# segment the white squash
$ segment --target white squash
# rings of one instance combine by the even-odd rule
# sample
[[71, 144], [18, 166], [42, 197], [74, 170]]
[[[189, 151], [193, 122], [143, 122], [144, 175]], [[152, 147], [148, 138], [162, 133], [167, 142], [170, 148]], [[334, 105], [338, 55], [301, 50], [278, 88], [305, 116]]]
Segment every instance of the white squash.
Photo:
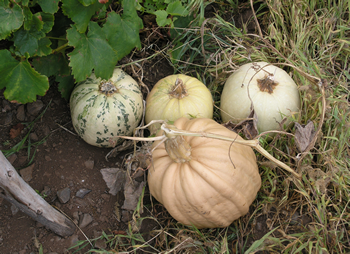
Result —
[[138, 126], [143, 114], [143, 97], [139, 86], [136, 81], [120, 69], [116, 68], [111, 79], [107, 81], [96, 78], [94, 73], [86, 80], [77, 84], [71, 95], [70, 102], [71, 116], [73, 125], [76, 131], [83, 140], [92, 145], [100, 147], [111, 147], [121, 142], [121, 138], [114, 138], [117, 136], [127, 136], [132, 135], [134, 129]]
[[145, 119], [147, 125], [149, 123], [153, 120], [157, 120], [174, 121], [182, 117], [191, 118], [213, 118], [213, 101], [212, 96], [208, 88], [200, 81], [196, 78], [181, 74], [177, 74], [168, 76], [158, 81], [147, 97], [146, 104], [146, 114]]
[[221, 114], [223, 122], [231, 121], [237, 123], [249, 117], [251, 110], [251, 103], [253, 103], [254, 109], [257, 116], [257, 123], [258, 131], [261, 132], [272, 130], [278, 130], [282, 119], [289, 116], [294, 113], [298, 112], [300, 107], [300, 98], [297, 86], [293, 80], [284, 70], [280, 68], [265, 62], [254, 62], [242, 66], [229, 77], [225, 84], [221, 97]]

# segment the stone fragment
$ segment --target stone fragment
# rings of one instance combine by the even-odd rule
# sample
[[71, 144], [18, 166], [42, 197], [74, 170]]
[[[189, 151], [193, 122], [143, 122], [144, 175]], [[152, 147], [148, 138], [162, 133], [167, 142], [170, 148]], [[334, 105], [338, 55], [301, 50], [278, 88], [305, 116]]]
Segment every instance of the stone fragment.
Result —
[[67, 187], [63, 189], [62, 189], [58, 191], [57, 190], [57, 195], [60, 202], [63, 203], [63, 204], [68, 202], [70, 198], [70, 196], [71, 190]]
[[25, 182], [30, 182], [32, 179], [33, 167], [34, 169], [35, 163], [34, 163], [28, 167], [25, 168], [20, 170], [19, 172], [21, 176]]
[[83, 189], [79, 189], [76, 193], [76, 197], [83, 198], [85, 198], [83, 197], [92, 191], [90, 189], [82, 188]]
[[28, 103], [27, 106], [27, 110], [28, 114], [32, 115], [33, 116], [37, 116], [40, 112], [44, 106], [43, 102], [40, 100], [38, 100], [32, 103]]
[[25, 121], [25, 109], [24, 105], [20, 105], [17, 109], [17, 113], [16, 116], [18, 120], [22, 122]]
[[81, 228], [83, 228], [87, 226], [93, 221], [93, 217], [90, 214], [86, 213], [84, 214], [80, 217], [79, 226]]
[[92, 160], [88, 160], [84, 162], [85, 167], [89, 169], [93, 169], [94, 165], [94, 161]]

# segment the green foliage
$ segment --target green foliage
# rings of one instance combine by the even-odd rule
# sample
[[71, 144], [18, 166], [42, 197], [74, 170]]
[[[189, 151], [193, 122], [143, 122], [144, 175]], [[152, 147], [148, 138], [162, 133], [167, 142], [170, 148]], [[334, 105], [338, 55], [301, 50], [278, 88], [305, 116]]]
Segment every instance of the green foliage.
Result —
[[49, 87], [49, 77], [54, 76], [53, 81], [59, 83], [58, 87], [63, 97], [68, 100], [75, 82], [83, 81], [94, 71], [97, 76], [105, 79], [109, 79], [117, 62], [136, 48], [141, 48], [139, 32], [143, 27], [142, 19], [138, 15], [137, 11], [142, 11], [156, 15], [159, 26], [173, 26], [174, 16], [185, 16], [190, 13], [185, 7], [184, 3], [178, 0], [174, 1], [169, 0], [159, 1], [148, 0], [139, 2], [135, 1], [113, 1], [103, 4], [96, 0], [33, 0], [19, 1], [5, 0], [0, 2], [0, 40], [4, 40], [5, 47], [0, 48], [0, 72], [1, 76], [0, 89], [6, 88], [4, 94], [6, 99], [22, 103], [34, 102], [37, 95], [44, 95]]

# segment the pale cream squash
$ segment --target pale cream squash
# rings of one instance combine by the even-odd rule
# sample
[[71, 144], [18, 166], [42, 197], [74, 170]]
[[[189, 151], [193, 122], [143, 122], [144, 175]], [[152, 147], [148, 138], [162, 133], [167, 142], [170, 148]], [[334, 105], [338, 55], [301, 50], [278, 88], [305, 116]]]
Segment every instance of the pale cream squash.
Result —
[[221, 115], [224, 122], [230, 121], [237, 123], [245, 119], [250, 115], [251, 109], [251, 103], [253, 103], [254, 109], [257, 116], [257, 125], [259, 132], [274, 130], [278, 130], [282, 119], [298, 112], [300, 105], [300, 98], [298, 88], [293, 80], [284, 70], [280, 68], [265, 62], [254, 62], [242, 66], [231, 75], [226, 82], [221, 97]]
[[174, 121], [181, 117], [209, 118], [213, 118], [213, 100], [209, 89], [201, 82], [196, 78], [181, 74], [168, 76], [158, 81], [147, 97], [146, 104], [146, 113], [145, 118], [146, 124], [150, 123], [153, 120], [157, 120]]
[[[232, 142], [204, 137], [182, 136], [172, 136], [163, 143], [157, 141], [153, 144], [154, 150], [152, 156], [152, 161], [148, 175], [149, 188], [152, 195], [163, 204], [170, 214], [178, 221], [186, 225], [192, 225], [198, 228], [206, 228], [225, 227], [229, 225], [235, 220], [247, 213], [251, 204], [254, 200], [261, 185], [261, 180], [254, 152], [250, 147]], [[205, 136], [206, 133], [216, 134], [237, 140], [243, 140], [240, 136], [211, 119], [199, 118], [195, 119], [179, 118], [173, 125], [182, 130], [199, 132]], [[162, 135], [161, 131], [158, 136]]]

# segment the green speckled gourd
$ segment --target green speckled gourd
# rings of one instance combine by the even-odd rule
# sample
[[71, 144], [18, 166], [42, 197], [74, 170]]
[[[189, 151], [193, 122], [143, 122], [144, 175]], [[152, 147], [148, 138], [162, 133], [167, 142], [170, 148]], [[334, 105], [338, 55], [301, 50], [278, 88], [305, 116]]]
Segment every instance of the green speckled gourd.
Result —
[[143, 111], [143, 97], [139, 86], [135, 80], [123, 71], [115, 67], [112, 78], [107, 81], [97, 77], [93, 74], [84, 81], [77, 84], [70, 97], [70, 106], [72, 122], [75, 130], [83, 140], [92, 145], [100, 147], [112, 147], [123, 141], [115, 136], [129, 136], [138, 125], [142, 117]]

